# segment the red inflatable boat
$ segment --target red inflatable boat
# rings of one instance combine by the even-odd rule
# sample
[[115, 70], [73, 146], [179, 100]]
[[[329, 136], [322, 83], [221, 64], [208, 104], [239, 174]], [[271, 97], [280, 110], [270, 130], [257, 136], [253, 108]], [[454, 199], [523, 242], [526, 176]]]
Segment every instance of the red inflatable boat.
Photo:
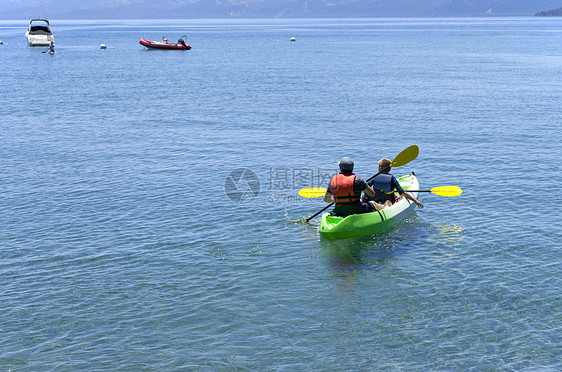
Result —
[[185, 42], [181, 37], [176, 44], [165, 42], [160, 42], [152, 41], [144, 39], [140, 39], [139, 43], [144, 46], [151, 49], [177, 50], [190, 50], [191, 46]]

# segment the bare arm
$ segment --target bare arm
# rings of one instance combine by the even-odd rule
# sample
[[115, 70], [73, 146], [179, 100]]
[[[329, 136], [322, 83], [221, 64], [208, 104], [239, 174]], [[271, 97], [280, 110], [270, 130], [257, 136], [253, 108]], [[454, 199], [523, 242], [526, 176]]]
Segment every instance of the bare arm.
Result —
[[369, 186], [367, 184], [367, 186], [363, 191], [365, 194], [371, 197], [375, 197], [375, 193], [373, 189]]
[[423, 208], [424, 206], [422, 203], [411, 194], [409, 192], [405, 192], [401, 195], [403, 196], [415, 203], [419, 208]]
[[327, 203], [335, 203], [335, 200], [333, 198], [331, 193], [327, 191], [326, 192], [324, 196], [324, 198], [323, 200]]

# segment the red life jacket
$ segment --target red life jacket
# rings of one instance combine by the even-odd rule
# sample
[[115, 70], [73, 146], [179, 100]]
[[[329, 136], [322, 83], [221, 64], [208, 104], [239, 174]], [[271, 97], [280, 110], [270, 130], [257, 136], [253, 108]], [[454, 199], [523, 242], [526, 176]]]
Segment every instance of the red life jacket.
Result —
[[355, 205], [360, 204], [360, 193], [356, 194], [353, 186], [355, 181], [356, 175], [352, 174], [344, 174], [340, 173], [332, 178], [330, 184], [330, 192], [334, 197], [336, 202], [335, 204], [336, 206], [345, 205]]

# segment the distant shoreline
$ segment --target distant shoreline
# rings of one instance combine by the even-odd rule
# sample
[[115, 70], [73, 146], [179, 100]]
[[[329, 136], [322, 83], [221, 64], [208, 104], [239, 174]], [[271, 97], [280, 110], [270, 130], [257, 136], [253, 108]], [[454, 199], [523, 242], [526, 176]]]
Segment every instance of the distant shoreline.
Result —
[[[302, 20], [351, 20], [355, 19], [364, 20], [392, 19], [397, 20], [402, 19], [406, 20], [421, 19], [504, 19], [524, 19], [540, 17], [554, 17], [551, 15], [543, 15], [547, 12], [541, 12], [534, 15], [501, 15], [479, 16], [399, 16], [353, 17], [204, 17], [182, 18], [84, 18], [52, 17], [42, 17], [45, 19], [63, 21], [102, 21], [109, 22], [132, 21], [223, 21], [227, 20], [234, 21], [243, 21], [276, 20], [281, 21], [285, 20], [289, 21]], [[0, 18], [0, 22], [24, 22], [29, 23], [30, 18]]]
[[535, 15], [535, 16], [542, 17], [561, 17], [562, 15], [562, 8], [560, 8], [558, 9], [551, 10], [545, 11], [540, 12], [536, 14]]

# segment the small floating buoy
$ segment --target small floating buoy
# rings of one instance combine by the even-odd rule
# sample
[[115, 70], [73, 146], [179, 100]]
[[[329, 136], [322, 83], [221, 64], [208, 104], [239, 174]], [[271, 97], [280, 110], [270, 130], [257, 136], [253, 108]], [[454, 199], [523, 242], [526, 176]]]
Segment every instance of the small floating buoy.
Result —
[[100, 47], [100, 49], [107, 49], [107, 46], [105, 44], [101, 44]]
[[0, 41], [0, 45], [3, 45], [4, 43], [1, 39]]
[[297, 41], [296, 40], [295, 37], [291, 37], [290, 41], [293, 42]]

